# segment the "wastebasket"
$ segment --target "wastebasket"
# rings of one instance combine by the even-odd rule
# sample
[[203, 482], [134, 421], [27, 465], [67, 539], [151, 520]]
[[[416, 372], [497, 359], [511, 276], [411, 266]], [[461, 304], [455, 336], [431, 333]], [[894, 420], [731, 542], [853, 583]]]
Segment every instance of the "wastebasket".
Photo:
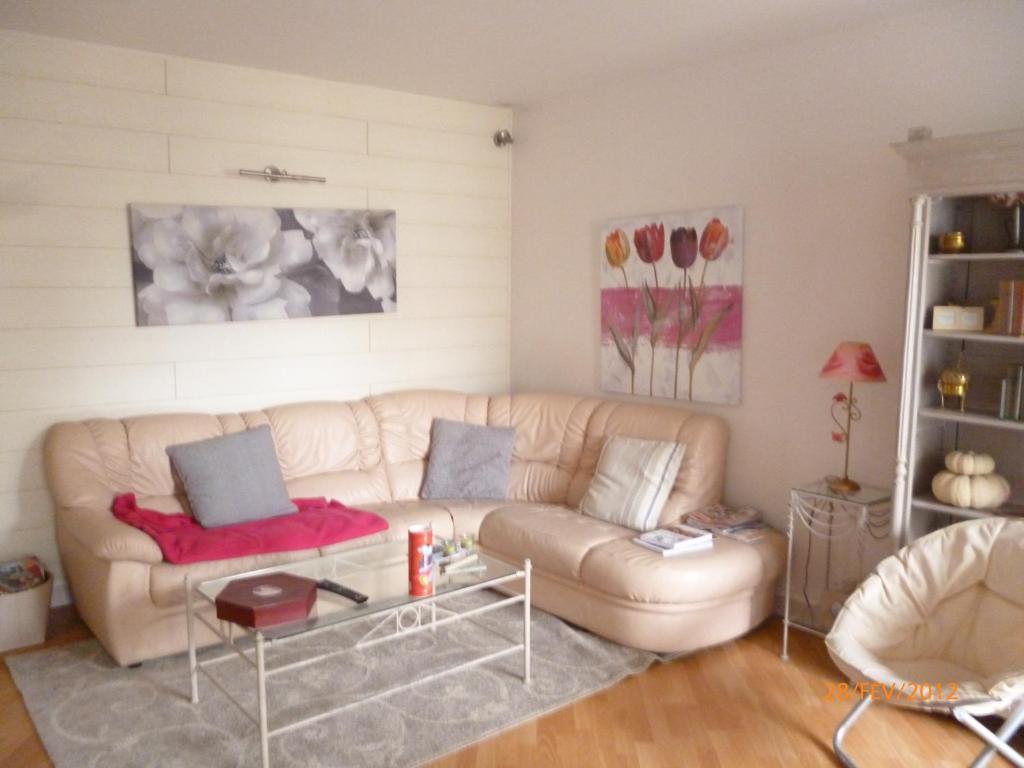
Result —
[[48, 571], [44, 582], [19, 592], [0, 593], [0, 652], [44, 642], [46, 637], [47, 624], [53, 584], [52, 576]]

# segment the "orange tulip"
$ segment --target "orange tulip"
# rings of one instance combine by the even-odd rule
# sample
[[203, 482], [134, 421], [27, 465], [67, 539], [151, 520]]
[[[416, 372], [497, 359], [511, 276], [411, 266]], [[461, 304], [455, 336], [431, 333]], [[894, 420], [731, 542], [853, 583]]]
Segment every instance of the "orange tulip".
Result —
[[717, 218], [713, 218], [705, 227], [700, 239], [699, 249], [701, 254], [706, 261], [714, 261], [720, 257], [729, 243], [729, 229]]
[[630, 254], [630, 247], [628, 238], [624, 232], [620, 229], [616, 229], [606, 237], [605, 244], [605, 251], [608, 262], [613, 268], [621, 268], [628, 258]]

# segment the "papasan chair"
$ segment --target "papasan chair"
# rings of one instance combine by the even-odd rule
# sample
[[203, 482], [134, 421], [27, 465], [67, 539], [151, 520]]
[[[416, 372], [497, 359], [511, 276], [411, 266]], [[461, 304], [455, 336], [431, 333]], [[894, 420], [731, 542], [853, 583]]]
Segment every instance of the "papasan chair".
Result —
[[[830, 656], [852, 683], [860, 685], [857, 703], [836, 730], [833, 745], [840, 762], [849, 768], [856, 765], [843, 748], [844, 736], [871, 703], [889, 703], [952, 715], [986, 742], [972, 766], [986, 766], [997, 751], [1014, 765], [1024, 767], [1024, 757], [1008, 744], [1024, 720], [1024, 521], [994, 517], [959, 523], [928, 534], [881, 562], [873, 574], [848, 598], [826, 640]], [[1005, 718], [1002, 727], [995, 734], [976, 719], [990, 714]]]

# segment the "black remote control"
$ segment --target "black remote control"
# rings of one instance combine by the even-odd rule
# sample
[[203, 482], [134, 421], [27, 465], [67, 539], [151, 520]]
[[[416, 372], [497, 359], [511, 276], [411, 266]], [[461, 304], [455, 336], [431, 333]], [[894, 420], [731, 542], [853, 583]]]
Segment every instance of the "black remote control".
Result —
[[329, 591], [349, 599], [358, 604], [364, 603], [368, 600], [368, 596], [351, 589], [334, 581], [326, 579], [317, 580], [317, 587], [324, 590]]

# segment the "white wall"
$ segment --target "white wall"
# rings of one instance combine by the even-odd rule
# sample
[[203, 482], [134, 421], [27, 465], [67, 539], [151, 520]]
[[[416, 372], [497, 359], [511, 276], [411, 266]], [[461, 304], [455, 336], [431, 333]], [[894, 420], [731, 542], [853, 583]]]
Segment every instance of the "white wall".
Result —
[[598, 90], [518, 110], [513, 178], [512, 379], [514, 390], [548, 389], [595, 392], [599, 390], [599, 265], [604, 253], [596, 232], [602, 221], [616, 217], [735, 204], [743, 206], [746, 239], [742, 406], [703, 408], [727, 418], [732, 430], [726, 492], [728, 502], [760, 506], [781, 525], [790, 485], [842, 470], [842, 447], [831, 442], [827, 408], [837, 385], [817, 379], [817, 373], [838, 340], [869, 340], [879, 355], [889, 383], [858, 387], [865, 417], [854, 429], [851, 475], [885, 487], [892, 484], [901, 355], [909, 208], [904, 165], [888, 144], [904, 140], [909, 126], [930, 125], [937, 136], [1023, 126], [1024, 3], [1007, 0], [979, 0], [867, 28], [608, 84]]
[[[509, 260], [509, 152], [492, 146], [491, 133], [512, 121], [507, 110], [317, 80], [0, 31], [0, 559], [36, 552], [54, 569], [58, 566], [52, 531], [52, 512], [42, 473], [41, 443], [46, 427], [57, 420], [175, 410], [231, 411], [291, 400], [357, 398], [377, 391], [421, 385], [501, 392], [508, 388]], [[392, 316], [362, 316], [167, 328], [135, 328], [126, 207], [129, 202], [385, 208], [397, 209], [399, 312]], [[239, 167], [261, 168], [268, 164], [328, 177], [328, 185], [274, 184], [236, 176]]]

